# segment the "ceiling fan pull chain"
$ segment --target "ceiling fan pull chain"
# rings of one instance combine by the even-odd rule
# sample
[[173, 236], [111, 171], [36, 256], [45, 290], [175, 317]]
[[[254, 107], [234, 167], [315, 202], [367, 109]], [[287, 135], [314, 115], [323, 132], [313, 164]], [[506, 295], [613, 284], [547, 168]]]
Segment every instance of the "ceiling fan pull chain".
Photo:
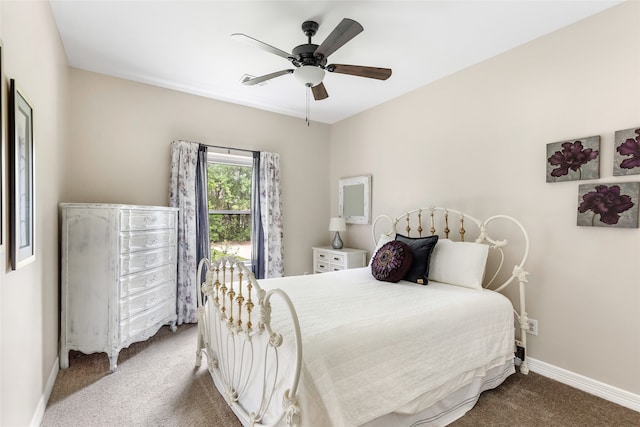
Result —
[[309, 114], [310, 108], [310, 94], [311, 90], [310, 86], [307, 86], [306, 95], [306, 116], [305, 121], [306, 119], [307, 126], [310, 126]]

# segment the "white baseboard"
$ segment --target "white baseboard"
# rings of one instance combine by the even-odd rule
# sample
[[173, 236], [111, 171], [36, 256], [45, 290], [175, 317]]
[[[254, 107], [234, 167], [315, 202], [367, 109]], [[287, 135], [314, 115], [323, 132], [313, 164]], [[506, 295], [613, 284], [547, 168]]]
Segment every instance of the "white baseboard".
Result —
[[59, 370], [59, 358], [56, 358], [50, 373], [42, 395], [40, 399], [37, 407], [30, 424], [31, 427], [38, 427], [41, 425], [44, 415], [45, 410], [53, 389]]
[[549, 364], [532, 358], [527, 358], [530, 370], [539, 374], [575, 388], [636, 411], [640, 412], [640, 395], [606, 384], [570, 371]]

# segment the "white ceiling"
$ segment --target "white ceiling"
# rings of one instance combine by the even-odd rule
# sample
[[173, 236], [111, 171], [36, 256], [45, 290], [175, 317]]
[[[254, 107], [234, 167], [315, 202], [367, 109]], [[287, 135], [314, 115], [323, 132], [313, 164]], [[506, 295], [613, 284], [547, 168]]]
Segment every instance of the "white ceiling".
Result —
[[311, 100], [310, 120], [331, 124], [606, 9], [623, 1], [619, 0], [509, 0], [493, 1], [481, 0], [461, 1], [449, 0], [409, 1], [183, 1], [149, 0], [145, 1], [51, 0], [51, 6], [70, 65], [77, 68], [298, 117], [305, 117], [306, 89], [291, 74], [276, 78], [261, 86], [245, 86], [240, 83], [244, 74], [258, 76], [292, 67], [287, 60], [231, 38], [231, 33], [244, 33], [287, 52], [308, 41], [300, 28], [303, 21], [314, 20], [321, 25], [312, 42], [319, 45], [345, 16], [361, 23], [365, 30], [329, 57], [329, 63], [349, 64], [393, 68], [393, 76], [383, 81], [328, 72], [323, 80], [330, 98], [320, 101]]

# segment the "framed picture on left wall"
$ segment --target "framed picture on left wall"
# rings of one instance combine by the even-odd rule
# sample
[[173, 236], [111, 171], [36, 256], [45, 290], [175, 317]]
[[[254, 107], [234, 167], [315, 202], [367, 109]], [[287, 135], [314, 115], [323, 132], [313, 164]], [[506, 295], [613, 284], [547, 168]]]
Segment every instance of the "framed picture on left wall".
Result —
[[35, 235], [34, 160], [33, 120], [33, 109], [22, 92], [17, 88], [15, 80], [11, 78], [10, 83], [9, 112], [9, 145], [10, 207], [10, 224], [9, 233], [11, 266], [13, 271], [35, 259]]
[[4, 73], [3, 48], [2, 40], [0, 40], [0, 247], [4, 248], [5, 241], [6, 241], [4, 228], [5, 228], [5, 191], [6, 184], [5, 179], [5, 165], [6, 161], [5, 146], [5, 109], [6, 109], [4, 92], [5, 93]]

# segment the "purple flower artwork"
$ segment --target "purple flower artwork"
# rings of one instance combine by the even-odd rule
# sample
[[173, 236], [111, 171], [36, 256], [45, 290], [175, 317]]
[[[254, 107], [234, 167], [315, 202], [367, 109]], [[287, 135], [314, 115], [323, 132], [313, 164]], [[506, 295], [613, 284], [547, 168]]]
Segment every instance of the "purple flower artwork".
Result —
[[596, 179], [599, 178], [599, 161], [600, 139], [599, 135], [573, 140], [547, 144], [547, 155], [546, 182], [556, 182], [576, 180]]
[[627, 175], [640, 174], [640, 126], [624, 130], [615, 131], [615, 146], [613, 176], [623, 176]]
[[628, 183], [618, 183], [609, 185], [601, 184], [584, 184], [579, 186], [577, 226], [598, 226], [607, 227], [638, 228], [638, 199], [640, 195], [640, 182], [630, 182]]

